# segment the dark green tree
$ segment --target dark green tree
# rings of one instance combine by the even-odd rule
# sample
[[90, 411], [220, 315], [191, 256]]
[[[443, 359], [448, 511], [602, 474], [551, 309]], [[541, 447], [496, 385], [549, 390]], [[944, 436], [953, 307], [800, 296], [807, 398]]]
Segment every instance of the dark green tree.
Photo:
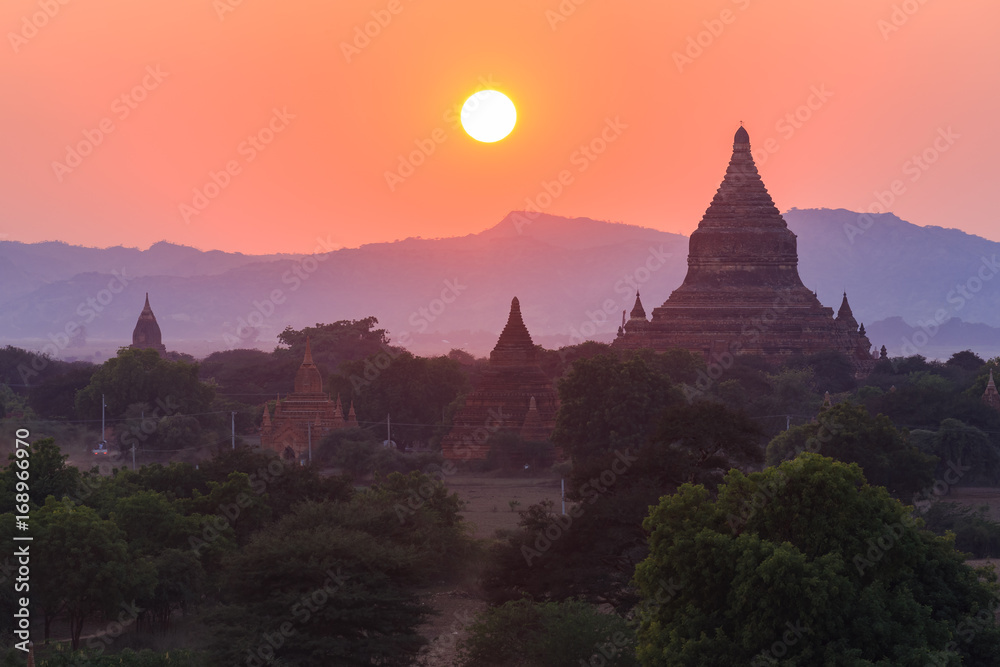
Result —
[[33, 545], [32, 574], [33, 594], [44, 614], [46, 640], [49, 636], [52, 619], [64, 612], [70, 624], [72, 648], [78, 649], [85, 621], [99, 614], [106, 618], [117, 616], [121, 605], [150, 594], [155, 585], [155, 569], [147, 559], [130, 557], [124, 533], [111, 521], [103, 520], [89, 507], [58, 501], [51, 497], [33, 516], [35, 539]]
[[996, 574], [968, 567], [950, 538], [940, 538], [923, 529], [907, 507], [889, 497], [884, 489], [867, 484], [858, 466], [807, 453], [759, 473], [730, 472], [715, 499], [702, 485], [683, 485], [676, 495], [664, 497], [644, 524], [650, 534], [650, 556], [637, 568], [635, 578], [647, 601], [641, 612], [637, 654], [644, 665], [686, 667], [690, 665], [850, 665], [854, 667], [884, 665], [992, 665], [1000, 651], [1000, 633], [995, 616], [998, 600]]
[[79, 416], [92, 419], [101, 414], [101, 396], [105, 396], [108, 414], [112, 416], [124, 415], [131, 404], [144, 403], [159, 417], [180, 413], [192, 415], [207, 412], [215, 391], [198, 379], [198, 366], [181, 361], [173, 362], [160, 358], [155, 350], [142, 350], [122, 348], [116, 357], [108, 360], [96, 371], [87, 387], [78, 392], [76, 398], [76, 411]]
[[936, 457], [923, 453], [909, 441], [907, 432], [898, 430], [885, 415], [872, 416], [865, 407], [843, 402], [822, 411], [815, 422], [792, 428], [773, 439], [767, 447], [766, 460], [768, 465], [775, 465], [802, 452], [819, 453], [841, 461], [858, 463], [871, 484], [886, 487], [895, 497], [906, 497], [933, 484]]
[[595, 472], [600, 472], [614, 456], [614, 451], [638, 451], [656, 427], [659, 417], [667, 405], [681, 401], [679, 393], [672, 385], [669, 377], [654, 368], [638, 354], [621, 361], [613, 355], [601, 355], [590, 358], [578, 360], [568, 375], [559, 382], [560, 406], [551, 440], [573, 459], [574, 467], [572, 488], [577, 488]]
[[536, 603], [524, 599], [509, 602], [481, 613], [470, 625], [466, 637], [460, 644], [460, 664], [464, 667], [507, 667], [513, 665], [525, 667], [576, 667], [581, 664], [588, 665], [629, 666], [638, 665], [634, 653], [634, 629], [620, 616], [599, 611], [588, 603], [576, 601]]

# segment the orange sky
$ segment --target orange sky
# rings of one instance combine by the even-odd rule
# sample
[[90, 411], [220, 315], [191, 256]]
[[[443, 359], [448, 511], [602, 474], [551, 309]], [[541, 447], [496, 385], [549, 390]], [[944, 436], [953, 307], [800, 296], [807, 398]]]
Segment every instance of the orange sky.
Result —
[[[798, 0], [710, 0], [695, 2], [580, 0], [344, 0], [332, 1], [180, 0], [153, 3], [130, 0], [3, 0], [0, 23], [6, 35], [0, 50], [0, 203], [0, 239], [146, 247], [159, 240], [250, 253], [312, 251], [323, 238], [337, 247], [415, 236], [448, 236], [480, 231], [544, 192], [543, 184], [569, 169], [568, 185], [544, 209], [551, 213], [623, 221], [687, 234], [694, 229], [722, 178], [740, 119], [746, 124], [766, 184], [780, 209], [818, 207], [868, 208], [896, 179], [902, 183], [889, 210], [918, 225], [946, 225], [1000, 241], [992, 206], [1000, 147], [999, 4], [990, 0], [843, 0], [821, 3]], [[453, 113], [484, 82], [507, 93], [518, 107], [518, 125], [506, 141], [477, 144], [450, 121]], [[435, 150], [402, 182], [388, 186], [385, 173], [399, 169], [399, 157], [431, 142]], [[618, 119], [612, 142], [591, 159], [578, 152]], [[345, 55], [345, 45], [377, 17], [385, 23], [365, 45]], [[195, 215], [195, 193], [211, 183], [210, 171], [225, 185]], [[68, 160], [66, 147], [81, 144], [88, 155]], [[925, 152], [936, 161], [921, 168], [910, 159]], [[262, 130], [267, 145], [244, 143]]]

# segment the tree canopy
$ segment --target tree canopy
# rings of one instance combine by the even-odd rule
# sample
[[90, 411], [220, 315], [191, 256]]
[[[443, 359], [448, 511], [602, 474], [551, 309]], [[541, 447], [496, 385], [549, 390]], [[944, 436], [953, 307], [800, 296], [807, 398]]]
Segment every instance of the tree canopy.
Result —
[[867, 483], [859, 467], [807, 452], [779, 466], [748, 475], [734, 470], [729, 473], [715, 500], [704, 486], [684, 484], [675, 495], [663, 497], [644, 524], [650, 535], [650, 556], [637, 568], [635, 578], [645, 598], [640, 613], [638, 656], [646, 666], [765, 664], [805, 665], [991, 665], [1000, 651], [1000, 632], [994, 616], [998, 603], [996, 574], [968, 567], [950, 538], [936, 537], [883, 489]]

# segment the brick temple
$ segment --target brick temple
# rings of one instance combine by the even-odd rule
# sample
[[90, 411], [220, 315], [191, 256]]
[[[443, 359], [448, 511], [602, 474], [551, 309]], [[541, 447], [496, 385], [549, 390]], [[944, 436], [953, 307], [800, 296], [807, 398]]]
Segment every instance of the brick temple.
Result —
[[164, 358], [168, 355], [162, 340], [162, 335], [155, 316], [150, 306], [148, 293], [147, 291], [144, 305], [133, 331], [131, 349], [154, 349]]
[[466, 399], [464, 405], [455, 415], [452, 428], [442, 441], [442, 453], [446, 459], [454, 461], [482, 460], [487, 458], [489, 451], [487, 441], [491, 435], [502, 430], [517, 432], [525, 442], [546, 442], [554, 428], [558, 397], [552, 383], [538, 364], [536, 349], [522, 318], [517, 297], [512, 300], [508, 320], [490, 356], [488, 368], [483, 371], [481, 382]]
[[312, 359], [310, 342], [307, 337], [304, 358], [296, 374], [293, 392], [284, 399], [278, 397], [273, 416], [265, 404], [261, 429], [261, 444], [263, 448], [270, 449], [289, 459], [308, 460], [310, 447], [314, 453], [322, 437], [333, 430], [358, 426], [352, 401], [348, 413], [345, 418], [339, 396], [334, 403], [324, 391], [321, 374]]
[[855, 320], [845, 294], [836, 318], [802, 282], [797, 269], [797, 239], [774, 204], [754, 164], [748, 132], [741, 126], [735, 134], [732, 156], [724, 178], [711, 203], [689, 241], [688, 272], [682, 284], [647, 318], [639, 294], [627, 320], [623, 312], [623, 322], [613, 346], [626, 349], [650, 348], [659, 351], [677, 347], [703, 354], [707, 361], [721, 361], [728, 354], [757, 354], [776, 361], [793, 354], [809, 354], [834, 349], [847, 354], [859, 378], [870, 373], [876, 360], [863, 327]]

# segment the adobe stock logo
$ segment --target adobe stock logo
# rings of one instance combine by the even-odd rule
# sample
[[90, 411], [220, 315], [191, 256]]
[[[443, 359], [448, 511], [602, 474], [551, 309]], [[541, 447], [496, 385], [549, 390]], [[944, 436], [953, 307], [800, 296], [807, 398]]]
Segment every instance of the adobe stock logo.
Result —
[[61, 7], [68, 4], [70, 0], [38, 0], [37, 4], [41, 10], [22, 17], [20, 31], [16, 33], [12, 31], [7, 34], [15, 55], [31, 39], [38, 35], [40, 29], [46, 26], [52, 18], [59, 14]]

